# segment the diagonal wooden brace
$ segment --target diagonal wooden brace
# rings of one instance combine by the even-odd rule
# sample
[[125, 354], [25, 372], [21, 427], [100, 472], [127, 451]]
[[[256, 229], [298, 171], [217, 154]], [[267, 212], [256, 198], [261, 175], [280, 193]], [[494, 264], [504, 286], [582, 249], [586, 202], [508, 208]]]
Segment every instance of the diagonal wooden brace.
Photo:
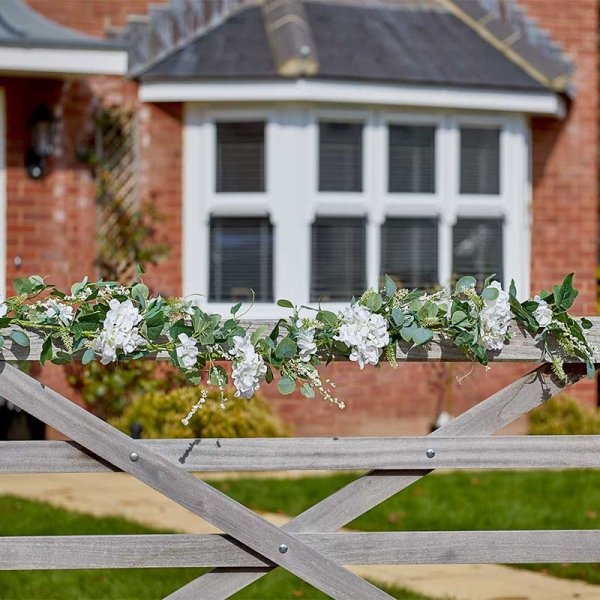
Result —
[[[565, 370], [569, 377], [569, 384], [563, 384], [554, 377], [549, 365], [544, 364], [504, 388], [434, 432], [429, 436], [462, 436], [475, 435], [488, 436], [501, 429], [554, 395], [585, 376], [585, 366], [580, 363], [565, 364]], [[352, 482], [315, 505], [285, 525], [283, 529], [292, 532], [332, 532], [345, 525], [387, 499], [418, 481], [434, 469], [417, 471], [374, 470]], [[256, 569], [231, 569], [217, 568], [203, 575], [169, 596], [169, 600], [190, 600], [199, 598], [224, 599], [256, 581], [269, 572], [270, 568]]]
[[[282, 567], [334, 598], [342, 600], [350, 599], [363, 600], [390, 599], [389, 595], [334, 562], [288, 533], [269, 523], [245, 507], [147, 448], [57, 393], [7, 363], [0, 363], [0, 395], [22, 409], [56, 429], [112, 464], [135, 477], [216, 526], [246, 546], [250, 554], [259, 554], [270, 562]], [[197, 599], [211, 596], [196, 595]]]

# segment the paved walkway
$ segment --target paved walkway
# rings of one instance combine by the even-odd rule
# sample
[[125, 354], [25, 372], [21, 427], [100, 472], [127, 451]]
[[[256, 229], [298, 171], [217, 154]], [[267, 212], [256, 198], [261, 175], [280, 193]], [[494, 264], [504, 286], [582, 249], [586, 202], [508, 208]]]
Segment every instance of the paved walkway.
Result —
[[[0, 495], [11, 494], [47, 502], [54, 505], [99, 516], [116, 515], [151, 526], [188, 533], [212, 533], [219, 530], [126, 474], [105, 474], [50, 474], [0, 475]], [[355, 572], [381, 583], [403, 587], [437, 598], [453, 598], [460, 600], [600, 600], [600, 587], [576, 581], [570, 581], [496, 565], [408, 565], [404, 566], [383, 566], [351, 567]], [[281, 526], [288, 518], [269, 514], [268, 520]]]

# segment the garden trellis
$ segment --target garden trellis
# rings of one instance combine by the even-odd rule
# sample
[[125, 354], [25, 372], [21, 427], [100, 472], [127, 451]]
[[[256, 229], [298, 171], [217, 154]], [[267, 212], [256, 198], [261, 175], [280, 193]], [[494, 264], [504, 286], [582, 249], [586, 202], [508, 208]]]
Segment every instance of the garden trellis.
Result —
[[[280, 566], [336, 599], [382, 599], [390, 596], [347, 570], [344, 565], [358, 564], [584, 562], [600, 562], [600, 531], [468, 531], [341, 533], [337, 530], [393, 495], [405, 489], [435, 469], [554, 468], [600, 467], [600, 438], [596, 436], [489, 437], [587, 373], [580, 359], [565, 357], [564, 370], [567, 380], [557, 378], [548, 362], [539, 364], [540, 348], [531, 335], [513, 321], [510, 342], [489, 356], [492, 361], [539, 363], [525, 375], [426, 437], [336, 438], [134, 440], [4, 361], [0, 366], [0, 395], [67, 436], [71, 441], [0, 442], [0, 473], [125, 471], [224, 531], [222, 535], [167, 535], [12, 537], [0, 539], [0, 569], [66, 569], [210, 566], [214, 569], [169, 595], [171, 599], [226, 598]], [[364, 474], [279, 528], [189, 473], [199, 471], [286, 470], [369, 470]], [[436, 337], [430, 344], [397, 351], [397, 361], [466, 361], [465, 354], [447, 340]], [[1, 360], [40, 360], [44, 336], [29, 332], [29, 346], [16, 344], [7, 330]], [[590, 318], [589, 341], [596, 346], [600, 340], [600, 319]], [[245, 323], [252, 328], [275, 323]], [[170, 359], [165, 352], [152, 359]]]

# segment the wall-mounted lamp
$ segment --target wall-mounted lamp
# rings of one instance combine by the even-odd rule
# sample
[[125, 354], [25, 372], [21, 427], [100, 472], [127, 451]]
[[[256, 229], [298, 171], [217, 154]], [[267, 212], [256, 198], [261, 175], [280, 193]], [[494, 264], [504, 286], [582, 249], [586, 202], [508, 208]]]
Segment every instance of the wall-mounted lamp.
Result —
[[26, 169], [30, 178], [37, 180], [42, 178], [46, 175], [47, 169], [47, 157], [51, 156], [55, 150], [54, 141], [57, 122], [48, 106], [44, 104], [40, 104], [34, 110], [29, 120], [29, 124], [31, 132], [31, 146], [26, 155], [25, 159]]

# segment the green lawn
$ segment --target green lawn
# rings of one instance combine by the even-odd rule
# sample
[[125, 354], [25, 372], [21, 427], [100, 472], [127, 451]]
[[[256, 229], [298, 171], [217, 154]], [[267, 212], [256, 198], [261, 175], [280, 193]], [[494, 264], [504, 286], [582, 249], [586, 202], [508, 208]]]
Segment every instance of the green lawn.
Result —
[[[369, 531], [435, 530], [547, 529], [600, 529], [600, 471], [584, 470], [565, 471], [459, 472], [429, 476], [349, 524], [350, 528]], [[356, 475], [341, 474], [336, 476], [304, 478], [300, 480], [265, 480], [249, 479], [210, 483], [248, 506], [259, 510], [296, 515], [354, 479]], [[600, 564], [551, 565], [537, 564], [522, 567], [547, 572], [561, 577], [582, 579], [600, 585]]]
[[[140, 600], [161, 598], [203, 573], [203, 569], [180, 569], [95, 570], [79, 571], [0, 571], [0, 600], [84, 600], [93, 599], [112, 600]], [[33, 535], [69, 535], [165, 533], [118, 518], [100, 518], [55, 508], [43, 503], [10, 497], [0, 497], [0, 536]], [[263, 578], [242, 592], [233, 597], [237, 600], [284, 600], [288, 599], [313, 600], [328, 598], [310, 586], [280, 569]], [[428, 600], [428, 598], [402, 589], [386, 589], [393, 597], [404, 600]]]

